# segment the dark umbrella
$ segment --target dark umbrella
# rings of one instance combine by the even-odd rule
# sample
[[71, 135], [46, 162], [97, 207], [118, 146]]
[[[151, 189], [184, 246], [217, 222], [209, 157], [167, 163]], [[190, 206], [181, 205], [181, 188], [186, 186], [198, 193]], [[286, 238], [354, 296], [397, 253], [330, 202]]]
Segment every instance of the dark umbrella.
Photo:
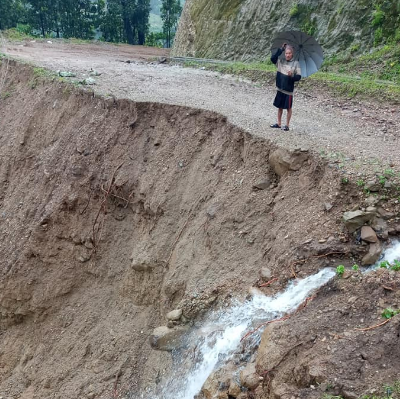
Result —
[[276, 52], [282, 45], [284, 43], [291, 45], [295, 50], [294, 59], [300, 63], [302, 77], [307, 77], [318, 71], [322, 64], [323, 60], [323, 50], [316, 40], [312, 37], [300, 31], [288, 31], [286, 32], [278, 33], [274, 39], [272, 45], [272, 53]]

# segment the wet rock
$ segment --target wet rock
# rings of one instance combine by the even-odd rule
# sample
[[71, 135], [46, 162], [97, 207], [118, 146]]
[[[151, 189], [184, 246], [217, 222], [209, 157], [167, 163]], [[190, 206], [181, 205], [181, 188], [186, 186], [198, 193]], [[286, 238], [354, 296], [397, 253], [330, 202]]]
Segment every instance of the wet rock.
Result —
[[183, 312], [182, 309], [176, 309], [168, 313], [167, 314], [166, 316], [167, 320], [173, 321], [177, 321], [180, 320], [181, 317]]
[[234, 381], [231, 381], [231, 383], [228, 390], [228, 394], [233, 397], [236, 398], [240, 395], [241, 391], [241, 389], [239, 385]]
[[267, 280], [271, 278], [272, 277], [272, 273], [270, 269], [267, 267], [263, 267], [261, 270], [261, 276], [262, 278]]
[[361, 240], [362, 240], [369, 243], [376, 243], [378, 240], [378, 238], [374, 230], [369, 226], [363, 226], [361, 229]]
[[259, 376], [256, 371], [255, 363], [254, 363], [247, 365], [240, 373], [240, 383], [245, 387], [252, 390], [256, 388], [260, 383], [260, 379]]
[[368, 253], [362, 258], [362, 262], [361, 262], [363, 266], [373, 265], [374, 264], [378, 261], [380, 256], [382, 252], [382, 248], [379, 241], [378, 242], [370, 244]]
[[343, 220], [346, 227], [350, 233], [354, 232], [366, 223], [372, 220], [376, 215], [376, 214], [371, 208], [367, 208], [367, 211], [358, 210], [354, 211], [345, 212], [343, 215]]
[[309, 156], [308, 151], [296, 150], [292, 152], [285, 149], [280, 148], [271, 153], [269, 157], [269, 162], [275, 172], [278, 176], [282, 176], [289, 171], [296, 171], [300, 169], [305, 161], [308, 160]]
[[258, 190], [264, 190], [268, 188], [271, 184], [271, 182], [269, 178], [267, 177], [257, 182], [253, 185], [253, 189]]
[[154, 330], [150, 337], [150, 343], [153, 348], [158, 350], [167, 351], [171, 351], [180, 348], [185, 344], [183, 339], [188, 329], [187, 327], [176, 327], [171, 329], [166, 326], [162, 326], [155, 329]]

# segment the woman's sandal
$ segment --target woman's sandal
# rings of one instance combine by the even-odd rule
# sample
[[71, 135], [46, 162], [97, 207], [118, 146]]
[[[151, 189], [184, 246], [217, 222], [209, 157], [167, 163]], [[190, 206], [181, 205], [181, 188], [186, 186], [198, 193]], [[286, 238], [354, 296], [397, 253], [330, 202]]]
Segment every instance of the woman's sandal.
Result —
[[273, 128], [279, 128], [280, 130], [281, 126], [276, 123], [275, 124], [271, 124], [270, 127]]
[[281, 129], [284, 131], [289, 131], [289, 127], [286, 125]]

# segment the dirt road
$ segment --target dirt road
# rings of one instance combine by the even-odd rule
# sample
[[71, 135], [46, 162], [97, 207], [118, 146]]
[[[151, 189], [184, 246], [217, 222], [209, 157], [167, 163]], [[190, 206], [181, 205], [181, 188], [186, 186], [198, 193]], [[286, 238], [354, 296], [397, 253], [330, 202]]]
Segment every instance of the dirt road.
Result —
[[92, 68], [102, 74], [96, 78], [95, 91], [104, 95], [112, 95], [119, 98], [127, 98], [140, 102], [159, 102], [211, 110], [226, 115], [231, 122], [254, 134], [267, 138], [280, 145], [290, 148], [309, 148], [324, 154], [341, 164], [344, 173], [359, 174], [366, 171], [371, 173], [390, 167], [400, 170], [400, 159], [398, 152], [400, 133], [400, 112], [399, 107], [388, 105], [380, 107], [365, 103], [339, 102], [320, 93], [297, 93], [290, 132], [277, 131], [268, 126], [275, 121], [276, 111], [272, 104], [275, 93], [274, 87], [263, 87], [237, 78], [203, 70], [185, 68], [158, 63], [156, 58], [167, 55], [166, 50], [122, 45], [90, 44], [70, 44], [59, 42], [27, 42], [17, 44], [13, 43], [3, 44], [2, 52], [14, 57], [52, 70], [71, 71], [77, 74], [76, 80], [87, 77]]

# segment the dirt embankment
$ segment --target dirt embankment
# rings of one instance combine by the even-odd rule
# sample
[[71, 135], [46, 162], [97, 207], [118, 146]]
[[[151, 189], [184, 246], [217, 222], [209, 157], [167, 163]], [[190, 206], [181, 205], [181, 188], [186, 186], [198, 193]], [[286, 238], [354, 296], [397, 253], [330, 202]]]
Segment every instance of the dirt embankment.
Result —
[[[325, 265], [336, 265], [343, 252], [357, 260], [366, 247], [351, 245], [340, 221], [342, 212], [358, 201], [350, 186], [343, 186], [337, 173], [307, 151], [295, 154], [292, 170], [279, 177], [269, 162], [270, 155], [277, 149], [270, 142], [250, 135], [228, 123], [224, 117], [214, 113], [176, 106], [105, 99], [38, 76], [29, 68], [12, 62], [7, 66], [3, 62], [0, 73], [7, 76], [0, 107], [0, 231], [1, 235], [0, 320], [0, 394], [7, 398], [103, 398], [128, 394], [133, 397], [141, 389], [157, 383], [171, 365], [169, 353], [151, 350], [148, 338], [154, 328], [165, 323], [165, 313], [182, 305], [189, 320], [199, 314], [201, 300], [212, 292], [220, 298], [241, 293], [259, 280], [261, 269], [267, 266], [278, 280], [273, 290], [281, 289], [293, 275], [305, 276]], [[294, 260], [328, 252], [339, 253], [292, 266]]]

